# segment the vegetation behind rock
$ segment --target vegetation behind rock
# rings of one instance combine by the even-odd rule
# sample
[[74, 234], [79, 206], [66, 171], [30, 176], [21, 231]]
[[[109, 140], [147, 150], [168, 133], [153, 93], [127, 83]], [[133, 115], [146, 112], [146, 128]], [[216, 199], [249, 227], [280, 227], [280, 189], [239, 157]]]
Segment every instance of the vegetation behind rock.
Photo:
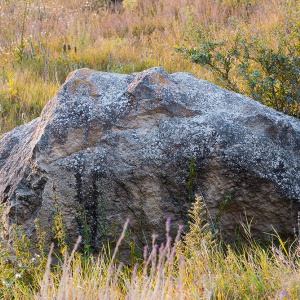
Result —
[[[27, 0], [7, 0], [0, 3], [0, 72], [0, 133], [5, 132], [38, 116], [42, 108], [64, 81], [68, 73], [78, 68], [85, 67], [103, 71], [129, 73], [160, 65], [170, 73], [178, 71], [187, 71], [200, 78], [209, 80], [231, 89], [245, 93], [270, 106], [299, 118], [298, 72], [299, 64], [299, 20], [300, 8], [297, 1], [215, 0], [177, 0], [167, 1], [137, 0], [113, 1], [107, 0], [73, 1]], [[189, 49], [192, 62], [184, 58], [182, 54], [175, 52], [178, 48]], [[204, 56], [199, 60], [193, 53], [194, 46], [196, 53], [204, 49]]]

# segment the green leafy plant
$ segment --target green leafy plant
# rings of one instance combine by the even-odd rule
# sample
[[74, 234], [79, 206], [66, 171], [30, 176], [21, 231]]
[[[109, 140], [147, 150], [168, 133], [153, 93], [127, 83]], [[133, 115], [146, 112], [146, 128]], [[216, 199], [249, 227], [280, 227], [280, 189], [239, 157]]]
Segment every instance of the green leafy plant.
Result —
[[195, 180], [197, 177], [197, 173], [195, 167], [195, 158], [193, 155], [190, 160], [189, 167], [188, 180], [187, 185], [188, 193], [188, 197], [190, 200], [194, 198], [194, 188]]
[[85, 210], [81, 210], [79, 213], [79, 217], [82, 227], [82, 241], [84, 248], [84, 254], [88, 256], [89, 255], [94, 252], [93, 251], [92, 244], [91, 245], [92, 236], [91, 229], [88, 223], [87, 218], [87, 211]]
[[296, 117], [300, 118], [300, 62], [299, 58], [300, 54], [300, 32], [297, 26], [291, 26], [291, 32], [286, 36], [282, 31], [277, 34], [278, 40], [276, 46], [271, 46], [267, 44], [262, 36], [247, 36], [243, 30], [238, 30], [233, 38], [225, 40], [219, 41], [212, 37], [209, 31], [199, 27], [198, 31], [193, 31], [197, 46], [193, 48], [183, 47], [177, 47], [176, 50], [184, 54], [186, 58], [190, 60], [194, 63], [199, 64], [213, 73], [219, 83], [228, 89], [251, 96], [252, 98], [265, 104], [277, 110]]
[[52, 229], [55, 234], [54, 238], [57, 240], [57, 244], [59, 248], [62, 255], [64, 255], [69, 248], [68, 246], [67, 239], [67, 235], [65, 226], [63, 222], [63, 218], [59, 205], [55, 204], [56, 212], [57, 212], [54, 217], [54, 225]]
[[60, 253], [64, 256], [69, 249], [67, 231], [64, 222], [62, 213], [61, 208], [58, 202], [58, 197], [56, 193], [55, 192], [55, 188], [53, 183], [54, 199], [56, 212], [54, 216], [54, 225], [52, 229], [55, 235], [54, 236], [57, 242], [57, 246], [59, 247]]

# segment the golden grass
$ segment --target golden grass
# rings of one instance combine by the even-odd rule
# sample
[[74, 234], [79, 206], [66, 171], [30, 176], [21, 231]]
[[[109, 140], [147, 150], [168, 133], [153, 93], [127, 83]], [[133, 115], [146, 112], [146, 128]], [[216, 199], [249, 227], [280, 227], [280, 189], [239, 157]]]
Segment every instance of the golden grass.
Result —
[[116, 258], [117, 252], [125, 234], [127, 222], [113, 255], [108, 252], [101, 252], [99, 256], [85, 255], [76, 252], [77, 245], [69, 256], [66, 252], [63, 261], [56, 263], [52, 262], [53, 254], [53, 247], [48, 257], [29, 254], [25, 238], [15, 239], [10, 249], [10, 254], [5, 252], [6, 246], [2, 242], [0, 261], [1, 280], [0, 284], [2, 299], [34, 299], [38, 300], [87, 299], [143, 299], [147, 300], [158, 299], [278, 299], [300, 299], [299, 245], [289, 248], [280, 240], [278, 248], [274, 246], [262, 247], [249, 238], [248, 243], [237, 248], [228, 246], [221, 246], [210, 230], [209, 225], [202, 221], [205, 214], [202, 198], [197, 197], [190, 214], [192, 220], [189, 231], [181, 241], [180, 237], [181, 227], [173, 243], [169, 234], [170, 222], [166, 221], [166, 244], [156, 245], [154, 237], [151, 248], [145, 248], [143, 259], [137, 260], [135, 264], [125, 265]]

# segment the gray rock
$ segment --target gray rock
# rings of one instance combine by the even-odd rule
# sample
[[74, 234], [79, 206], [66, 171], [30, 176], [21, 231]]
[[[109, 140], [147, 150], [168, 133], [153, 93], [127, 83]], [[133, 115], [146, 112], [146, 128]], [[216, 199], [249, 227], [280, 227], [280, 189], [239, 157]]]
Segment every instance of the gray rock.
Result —
[[[187, 223], [187, 212], [195, 193], [202, 193], [209, 212], [209, 220], [219, 227], [222, 237], [229, 241], [233, 239], [241, 222], [251, 222], [254, 237], [263, 237], [264, 232], [273, 232], [273, 226], [283, 238], [293, 236], [300, 204], [300, 124], [298, 120], [275, 111], [239, 94], [233, 93], [185, 73], [168, 74], [163, 68], [153, 68], [142, 72], [129, 75], [112, 74], [83, 69], [73, 72], [62, 87], [44, 109], [40, 117], [4, 135], [0, 143], [0, 199], [6, 208], [4, 216], [7, 225], [15, 223], [23, 225], [30, 237], [35, 238], [34, 218], [38, 218], [47, 234], [47, 243], [53, 240], [53, 218], [57, 214], [56, 205], [62, 213], [70, 242], [74, 243], [78, 235], [89, 229], [92, 247], [100, 249], [103, 242], [116, 240], [126, 219], [130, 218], [129, 233], [139, 245], [151, 243], [151, 235], [156, 232], [163, 240], [166, 218], [171, 217], [174, 231], [177, 225]], [[190, 172], [191, 163], [195, 168], [195, 173]]]

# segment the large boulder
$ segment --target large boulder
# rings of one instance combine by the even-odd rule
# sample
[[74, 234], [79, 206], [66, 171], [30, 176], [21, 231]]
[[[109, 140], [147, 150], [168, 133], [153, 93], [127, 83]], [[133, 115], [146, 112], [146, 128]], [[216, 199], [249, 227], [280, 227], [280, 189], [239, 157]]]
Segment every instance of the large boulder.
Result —
[[98, 250], [106, 240], [117, 239], [126, 218], [130, 218], [129, 235], [133, 236], [138, 244], [151, 243], [151, 235], [156, 232], [160, 237], [164, 237], [166, 217], [170, 217], [174, 226], [187, 223], [187, 213], [196, 192], [203, 195], [210, 222], [218, 227], [223, 238], [229, 241], [233, 239], [241, 222], [251, 222], [252, 232], [256, 237], [262, 237], [265, 232], [273, 232], [273, 228], [284, 238], [293, 236], [297, 221], [297, 214], [300, 209], [300, 125], [299, 121], [262, 105], [244, 96], [223, 89], [185, 73], [168, 74], [163, 68], [152, 68], [143, 72], [126, 75], [107, 73], [84, 69], [71, 73], [65, 83], [44, 109], [40, 117], [5, 134], [0, 141], [0, 199], [5, 206], [4, 218], [9, 225], [14, 223], [23, 225], [28, 235], [35, 239], [34, 219], [38, 218], [47, 235], [47, 242], [53, 241], [53, 218], [60, 212], [71, 243], [89, 230], [91, 245]]

